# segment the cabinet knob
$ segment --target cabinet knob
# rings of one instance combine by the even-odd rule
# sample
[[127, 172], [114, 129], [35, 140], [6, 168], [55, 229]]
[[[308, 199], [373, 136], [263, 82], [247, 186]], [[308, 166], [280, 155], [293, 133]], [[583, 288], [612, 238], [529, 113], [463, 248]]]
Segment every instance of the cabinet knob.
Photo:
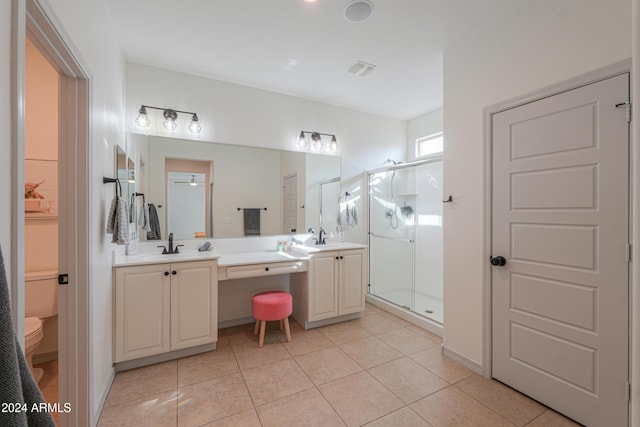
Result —
[[339, 258], [339, 256], [336, 256], [335, 259], [338, 260]]
[[169, 274], [168, 270], [167, 272], [166, 270], [164, 273], [165, 276], [168, 276]]
[[266, 266], [265, 271], [269, 271], [269, 267], [267, 267]]
[[172, 273], [172, 275], [176, 275], [177, 273], [178, 272], [174, 270], [170, 273]]

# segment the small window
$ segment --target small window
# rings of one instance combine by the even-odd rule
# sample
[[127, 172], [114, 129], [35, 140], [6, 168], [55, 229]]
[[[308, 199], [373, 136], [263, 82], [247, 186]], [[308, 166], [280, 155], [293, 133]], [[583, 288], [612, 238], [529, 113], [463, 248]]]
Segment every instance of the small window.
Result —
[[421, 157], [444, 152], [443, 151], [443, 132], [439, 132], [434, 134], [423, 137], [416, 139], [416, 157]]

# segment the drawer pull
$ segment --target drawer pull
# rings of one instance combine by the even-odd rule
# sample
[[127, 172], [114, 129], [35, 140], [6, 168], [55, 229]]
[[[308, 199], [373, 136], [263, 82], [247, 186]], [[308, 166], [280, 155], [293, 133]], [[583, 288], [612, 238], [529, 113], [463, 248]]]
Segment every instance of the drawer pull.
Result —
[[267, 267], [266, 266], [265, 271], [269, 271], [269, 267]]

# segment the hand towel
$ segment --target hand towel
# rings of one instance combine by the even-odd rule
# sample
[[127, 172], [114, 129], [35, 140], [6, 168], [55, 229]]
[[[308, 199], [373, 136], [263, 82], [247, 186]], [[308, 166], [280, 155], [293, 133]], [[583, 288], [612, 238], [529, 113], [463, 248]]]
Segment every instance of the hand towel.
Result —
[[138, 220], [138, 224], [141, 228], [143, 230], [147, 232], [149, 232], [151, 229], [149, 222], [149, 205], [143, 202], [140, 209], [140, 212]]
[[112, 233], [112, 243], [115, 243], [119, 245], [125, 245], [130, 242], [128, 224], [129, 226], [129, 219], [127, 203], [121, 196], [115, 196], [111, 204], [110, 211], [107, 223], [107, 233]]
[[251, 236], [260, 235], [260, 208], [244, 208], [244, 236]]
[[36, 408], [45, 401], [28, 366], [23, 352], [19, 345], [13, 327], [10, 307], [9, 286], [6, 276], [3, 257], [0, 250], [0, 363], [1, 367], [0, 372], [0, 402], [26, 406], [26, 411], [0, 411], [0, 425], [20, 427], [24, 426], [55, 427], [55, 423], [50, 413], [44, 411], [40, 412], [31, 410], [36, 404]]
[[147, 240], [161, 240], [162, 238], [160, 226], [157, 211], [155, 205], [149, 202], [148, 206], [149, 216], [148, 215], [149, 223], [149, 229], [147, 233]]
[[358, 224], [357, 212], [354, 200], [351, 199], [344, 202], [339, 203], [337, 219], [337, 225], [345, 229], [350, 229], [354, 227]]

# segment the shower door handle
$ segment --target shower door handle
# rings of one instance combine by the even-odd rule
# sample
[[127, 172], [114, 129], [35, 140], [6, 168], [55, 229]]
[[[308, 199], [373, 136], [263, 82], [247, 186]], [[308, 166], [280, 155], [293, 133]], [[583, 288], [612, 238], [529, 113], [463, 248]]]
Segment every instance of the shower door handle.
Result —
[[490, 263], [494, 266], [502, 266], [506, 265], [507, 261], [506, 260], [503, 256], [499, 256], [493, 257], [491, 255], [490, 259]]

